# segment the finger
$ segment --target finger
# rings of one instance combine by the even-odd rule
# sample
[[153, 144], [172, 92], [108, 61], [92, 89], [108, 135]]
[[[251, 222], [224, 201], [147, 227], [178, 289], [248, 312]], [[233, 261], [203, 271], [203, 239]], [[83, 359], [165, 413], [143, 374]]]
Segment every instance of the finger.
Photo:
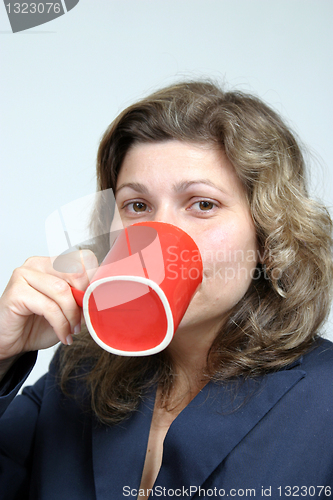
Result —
[[41, 273], [41, 272], [28, 269], [24, 269], [22, 272], [22, 278], [26, 281], [27, 285], [50, 299], [58, 305], [69, 324], [71, 332], [73, 333], [76, 326], [81, 321], [81, 311], [76, 302], [73, 296], [69, 283], [61, 278], [50, 274]]
[[53, 266], [60, 276], [75, 288], [84, 291], [88, 286], [98, 267], [98, 262], [96, 257], [92, 251], [86, 249], [71, 253], [61, 257], [57, 263], [57, 267], [53, 263]]
[[38, 270], [61, 278], [66, 281], [74, 287], [81, 290], [85, 290], [89, 284], [91, 279], [95, 272], [98, 266], [98, 262], [96, 257], [92, 251], [86, 249], [84, 250], [77, 250], [60, 256], [55, 259], [52, 259], [48, 257], [34, 257], [27, 259], [23, 267]]
[[[72, 332], [72, 328], [67, 318], [58, 304], [54, 301], [41, 293], [32, 289], [25, 297], [24, 302], [24, 307], [39, 317], [44, 317], [53, 330], [58, 339], [64, 344], [68, 345], [68, 339]], [[43, 337], [46, 332], [31, 328], [30, 331], [26, 331], [27, 336], [32, 336], [36, 339], [35, 344], [40, 345], [43, 341]]]
[[[69, 285], [66, 281], [56, 276], [31, 269], [22, 267], [16, 270], [13, 275], [14, 283], [12, 287], [14, 295], [14, 304], [16, 300], [16, 305], [18, 309], [23, 306], [25, 298], [28, 294], [31, 296], [30, 289], [32, 289], [54, 302], [61, 311], [69, 325], [66, 329], [67, 333], [73, 332], [76, 325], [80, 322], [81, 312], [75, 301]], [[36, 295], [34, 299], [38, 302], [41, 298]], [[53, 304], [51, 311], [57, 310]], [[28, 314], [22, 310], [19, 314]], [[38, 315], [34, 308], [33, 312]], [[20, 300], [16, 299], [20, 297]]]
[[99, 266], [98, 260], [95, 254], [90, 250], [86, 249], [81, 249], [83, 250], [80, 250], [81, 263], [83, 266], [86, 272], [89, 282], [90, 282], [97, 270]]
[[84, 291], [88, 286], [98, 267], [98, 262], [94, 253], [89, 250], [81, 250], [76, 252], [72, 252], [56, 259], [56, 262], [53, 263], [53, 268], [59, 276], [60, 276], [75, 288]]
[[20, 343], [24, 344], [29, 336], [33, 334], [38, 349], [39, 339], [45, 331], [36, 331], [36, 321], [32, 320], [27, 320], [27, 317], [33, 317], [33, 315], [44, 318], [51, 327], [60, 341], [67, 344], [66, 339], [71, 332], [71, 325], [62, 310], [59, 304], [51, 298], [32, 287], [22, 279], [22, 281], [9, 289], [3, 297], [2, 300], [5, 304], [1, 311], [1, 321], [2, 329], [1, 336], [2, 343], [6, 343], [10, 346], [11, 343]]

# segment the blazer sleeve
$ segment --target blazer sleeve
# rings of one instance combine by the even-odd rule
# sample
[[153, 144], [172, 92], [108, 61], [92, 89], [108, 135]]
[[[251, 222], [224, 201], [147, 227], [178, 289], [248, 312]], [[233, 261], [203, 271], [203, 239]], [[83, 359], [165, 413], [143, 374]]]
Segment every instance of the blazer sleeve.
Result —
[[0, 384], [0, 490], [2, 499], [24, 499], [28, 490], [29, 479], [35, 430], [45, 383], [45, 376], [40, 379], [33, 387], [25, 388], [21, 395], [16, 396], [18, 392], [34, 366], [38, 353], [32, 352], [24, 355], [13, 365]]

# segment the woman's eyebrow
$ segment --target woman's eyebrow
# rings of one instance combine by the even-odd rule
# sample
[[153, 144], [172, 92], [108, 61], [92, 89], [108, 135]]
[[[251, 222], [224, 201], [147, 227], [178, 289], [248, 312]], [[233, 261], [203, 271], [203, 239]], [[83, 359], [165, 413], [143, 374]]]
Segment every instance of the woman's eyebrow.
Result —
[[[176, 193], [185, 191], [193, 185], [200, 184], [204, 184], [214, 188], [222, 192], [223, 194], [228, 195], [228, 194], [225, 190], [218, 186], [208, 179], [199, 179], [195, 180], [187, 181], [182, 181], [173, 185], [173, 189]], [[129, 183], [124, 183], [120, 185], [117, 189], [115, 193], [116, 194], [122, 189], [127, 187], [137, 192], [148, 195], [149, 194], [149, 190], [144, 184], [136, 182], [127, 182]]]
[[149, 192], [146, 186], [143, 184], [136, 182], [131, 182], [127, 183], [124, 183], [122, 184], [116, 189], [115, 194], [116, 194], [122, 189], [126, 187], [133, 189], [133, 190], [143, 194], [149, 194]]
[[214, 183], [208, 179], [196, 179], [198, 180], [188, 181], [183, 181], [179, 183], [174, 184], [173, 187], [176, 192], [179, 192], [184, 191], [193, 185], [198, 184], [204, 184], [214, 188], [220, 191], [224, 194], [228, 195], [227, 191], [226, 191], [219, 186], [218, 186]]

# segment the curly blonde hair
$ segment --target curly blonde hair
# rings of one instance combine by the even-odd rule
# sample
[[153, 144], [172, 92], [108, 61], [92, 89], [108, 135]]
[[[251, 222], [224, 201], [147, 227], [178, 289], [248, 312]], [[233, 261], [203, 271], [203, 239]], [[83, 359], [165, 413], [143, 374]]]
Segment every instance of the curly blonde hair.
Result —
[[[245, 187], [251, 212], [256, 229], [261, 256], [256, 275], [242, 300], [230, 311], [226, 322], [213, 343], [209, 352], [204, 376], [219, 382], [240, 377], [254, 377], [286, 366], [294, 361], [311, 347], [329, 313], [332, 281], [332, 224], [327, 208], [308, 197], [305, 176], [305, 164], [301, 150], [293, 134], [276, 112], [255, 96], [236, 91], [224, 91], [211, 81], [195, 81], [176, 84], [158, 91], [125, 109], [108, 128], [101, 141], [98, 153], [97, 168], [98, 190], [111, 189], [115, 191], [118, 174], [127, 151], [133, 144], [174, 140], [217, 145], [223, 149]], [[90, 395], [92, 408], [99, 419], [107, 423], [117, 422], [134, 410], [147, 387], [157, 383], [161, 384], [166, 402], [172, 386], [174, 374], [172, 361], [166, 352], [143, 358], [130, 358], [115, 356], [100, 349], [87, 332], [77, 337], [71, 348], [61, 348], [61, 364], [62, 388], [66, 387], [82, 362], [89, 360], [89, 370], [84, 376]], [[92, 226], [98, 235], [101, 228], [112, 222], [99, 219], [97, 207]]]

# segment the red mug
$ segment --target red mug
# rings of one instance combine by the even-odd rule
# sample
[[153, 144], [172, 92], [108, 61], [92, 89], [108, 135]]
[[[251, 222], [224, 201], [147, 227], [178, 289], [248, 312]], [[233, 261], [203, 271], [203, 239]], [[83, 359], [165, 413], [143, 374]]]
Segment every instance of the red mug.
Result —
[[188, 234], [176, 226], [161, 222], [139, 222], [122, 230], [103, 262], [97, 270], [85, 292], [72, 288], [75, 300], [83, 309], [86, 325], [93, 339], [103, 348], [112, 353], [125, 356], [141, 356], [154, 354], [164, 349], [169, 345], [192, 298], [202, 280], [203, 265], [198, 247]]

